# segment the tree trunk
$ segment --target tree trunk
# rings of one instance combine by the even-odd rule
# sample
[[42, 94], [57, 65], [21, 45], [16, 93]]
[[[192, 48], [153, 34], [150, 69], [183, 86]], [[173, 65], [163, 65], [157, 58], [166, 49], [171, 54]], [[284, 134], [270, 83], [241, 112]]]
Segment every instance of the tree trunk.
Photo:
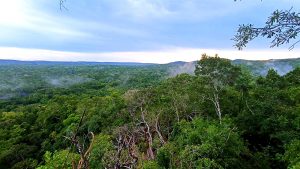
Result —
[[165, 141], [159, 129], [160, 128], [159, 125], [159, 115], [161, 114], [158, 114], [156, 119], [155, 128], [156, 131], [159, 137], [161, 144], [164, 145], [165, 143]]
[[215, 108], [217, 114], [219, 119], [221, 125], [222, 115], [220, 106], [219, 97], [218, 93], [214, 93], [213, 95], [214, 95], [213, 101]]

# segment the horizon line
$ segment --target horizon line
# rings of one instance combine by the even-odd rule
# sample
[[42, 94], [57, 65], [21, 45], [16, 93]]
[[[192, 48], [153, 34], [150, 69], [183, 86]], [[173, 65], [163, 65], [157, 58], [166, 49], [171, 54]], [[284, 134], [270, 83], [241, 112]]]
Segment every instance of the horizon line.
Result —
[[174, 62], [189, 62], [196, 61], [201, 59], [201, 55], [205, 53], [211, 56], [218, 54], [219, 57], [234, 60], [238, 59], [256, 61], [274, 60], [281, 59], [291, 59], [300, 58], [300, 50], [295, 49], [291, 51], [279, 49], [265, 50], [267, 49], [246, 50], [240, 51], [236, 50], [222, 49], [211, 49], [189, 48], [171, 48], [158, 50], [148, 51], [129, 51], [107, 52], [80, 52], [64, 51], [41, 49], [24, 48], [10, 47], [0, 47], [0, 59], [5, 60], [28, 61], [37, 61], [60, 62], [117, 62], [159, 64], [164, 64]]

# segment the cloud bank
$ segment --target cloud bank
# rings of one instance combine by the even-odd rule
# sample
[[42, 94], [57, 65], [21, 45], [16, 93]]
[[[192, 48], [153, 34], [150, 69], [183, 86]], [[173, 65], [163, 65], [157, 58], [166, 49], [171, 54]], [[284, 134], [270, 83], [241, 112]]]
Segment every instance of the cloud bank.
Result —
[[300, 50], [295, 50], [291, 51], [285, 50], [251, 50], [243, 51], [220, 49], [207, 49], [185, 48], [174, 48], [156, 51], [140, 51], [106, 52], [76, 52], [58, 51], [48, 50], [34, 49], [14, 48], [0, 47], [0, 59], [30, 60], [31, 61], [37, 60], [58, 61], [84, 61], [107, 62], [130, 62], [153, 63], [167, 63], [177, 61], [194, 61], [200, 59], [202, 54], [205, 53], [212, 56], [216, 54], [223, 58], [234, 59], [261, 60], [273, 59], [292, 58], [298, 58], [300, 55]]

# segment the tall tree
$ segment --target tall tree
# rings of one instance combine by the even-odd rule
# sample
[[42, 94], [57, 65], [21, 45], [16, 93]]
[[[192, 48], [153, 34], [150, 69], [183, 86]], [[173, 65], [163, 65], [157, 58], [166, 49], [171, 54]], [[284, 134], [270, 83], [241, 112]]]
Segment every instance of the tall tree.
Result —
[[207, 93], [203, 95], [203, 99], [205, 99], [209, 100], [213, 103], [216, 112], [221, 123], [222, 115], [222, 113], [220, 103], [220, 93], [229, 85], [233, 85], [240, 73], [240, 68], [231, 64], [230, 60], [221, 58], [217, 55], [216, 54], [213, 58], [205, 54], [203, 54], [201, 60], [198, 61], [196, 65], [195, 74], [196, 76], [200, 77], [200, 81], [202, 84], [204, 88], [203, 93]]

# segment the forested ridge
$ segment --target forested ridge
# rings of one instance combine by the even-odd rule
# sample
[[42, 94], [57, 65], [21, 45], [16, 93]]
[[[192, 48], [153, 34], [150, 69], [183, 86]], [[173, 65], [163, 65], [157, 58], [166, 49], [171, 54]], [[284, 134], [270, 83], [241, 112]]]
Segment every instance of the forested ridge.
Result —
[[208, 56], [203, 54], [201, 59], [193, 64], [194, 73], [180, 73], [178, 63], [163, 65], [58, 65], [54, 64], [35, 65], [13, 64], [1, 65], [0, 108], [0, 168], [29, 169], [33, 168], [46, 169], [69, 168], [139, 168], [152, 169], [183, 168], [249, 169], [288, 168], [295, 169], [300, 168], [300, 66], [291, 60], [292, 67], [285, 75], [271, 68], [261, 76], [255, 70], [256, 62], [249, 64], [235, 62], [215, 56]]

